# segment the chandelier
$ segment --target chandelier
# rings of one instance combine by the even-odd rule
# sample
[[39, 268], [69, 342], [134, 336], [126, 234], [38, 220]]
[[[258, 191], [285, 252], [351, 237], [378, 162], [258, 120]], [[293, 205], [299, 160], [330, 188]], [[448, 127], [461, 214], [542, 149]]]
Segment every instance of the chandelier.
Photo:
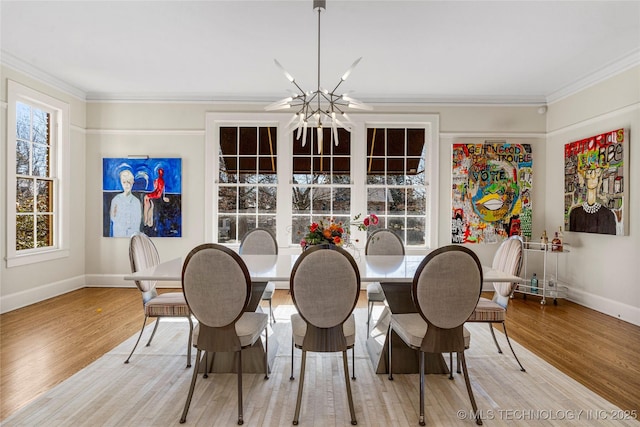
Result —
[[335, 145], [338, 146], [338, 126], [350, 132], [353, 125], [346, 113], [347, 109], [372, 110], [370, 106], [350, 97], [347, 93], [338, 94], [337, 91], [363, 57], [358, 58], [341, 77], [336, 86], [330, 91], [320, 86], [320, 27], [321, 13], [326, 7], [326, 0], [313, 0], [313, 9], [318, 11], [317, 76], [317, 88], [313, 91], [304, 91], [291, 74], [287, 72], [277, 59], [274, 59], [275, 64], [283, 71], [287, 79], [298, 89], [288, 97], [268, 105], [265, 110], [269, 111], [285, 109], [296, 109], [295, 114], [286, 126], [287, 133], [296, 132], [296, 139], [302, 138], [302, 146], [306, 146], [306, 134], [309, 126], [316, 127], [318, 150], [321, 154], [323, 143], [323, 126], [331, 126]]

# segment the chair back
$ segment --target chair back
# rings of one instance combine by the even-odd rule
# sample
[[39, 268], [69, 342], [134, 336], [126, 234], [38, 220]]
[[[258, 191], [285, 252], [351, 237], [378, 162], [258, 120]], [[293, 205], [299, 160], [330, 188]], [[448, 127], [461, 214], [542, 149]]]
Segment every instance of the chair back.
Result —
[[[332, 245], [318, 245], [305, 250], [297, 260], [292, 270], [290, 278], [290, 285], [293, 302], [303, 320], [307, 323], [308, 328], [327, 329], [333, 328], [338, 335], [342, 334], [340, 341], [346, 349], [342, 325], [352, 313], [356, 305], [360, 290], [360, 273], [352, 256], [342, 248]], [[315, 348], [310, 344], [309, 351], [339, 351], [341, 348]], [[305, 337], [305, 344], [308, 337], [314, 335], [308, 333]]]
[[[415, 304], [422, 317], [429, 325], [423, 344], [423, 350], [431, 352], [462, 351], [464, 347], [462, 328], [465, 322], [475, 310], [481, 293], [483, 276], [480, 261], [473, 251], [465, 247], [457, 245], [449, 245], [437, 249], [427, 255], [416, 271], [413, 282], [412, 295]], [[448, 330], [459, 329], [459, 332], [447, 338], [443, 338]], [[443, 341], [452, 340], [449, 346]]]
[[[523, 242], [521, 236], [511, 236], [500, 244], [493, 259], [492, 268], [510, 274], [518, 276], [523, 262]], [[510, 295], [517, 284], [505, 282], [493, 282], [495, 292], [493, 300], [502, 306], [506, 307]]]
[[269, 229], [261, 228], [256, 228], [249, 231], [243, 236], [239, 249], [239, 254], [254, 255], [274, 255], [278, 254], [278, 246], [275, 238]]
[[[150, 238], [145, 234], [141, 232], [136, 232], [130, 237], [129, 248], [129, 255], [131, 270], [133, 273], [153, 267], [160, 263], [160, 258], [156, 247]], [[136, 280], [135, 283], [138, 288], [143, 294], [143, 299], [145, 303], [153, 297], [157, 296], [157, 292], [155, 291], [156, 281], [140, 280]]]
[[369, 237], [366, 243], [365, 250], [365, 254], [370, 255], [405, 255], [405, 247], [400, 237], [390, 229], [381, 229], [373, 232]]
[[216, 244], [202, 244], [193, 249], [187, 256], [183, 265], [182, 276], [182, 283], [184, 295], [191, 312], [198, 320], [200, 324], [213, 328], [227, 327], [234, 324], [241, 316], [250, 299], [251, 291], [251, 284], [250, 275], [246, 266], [238, 254], [226, 247]]

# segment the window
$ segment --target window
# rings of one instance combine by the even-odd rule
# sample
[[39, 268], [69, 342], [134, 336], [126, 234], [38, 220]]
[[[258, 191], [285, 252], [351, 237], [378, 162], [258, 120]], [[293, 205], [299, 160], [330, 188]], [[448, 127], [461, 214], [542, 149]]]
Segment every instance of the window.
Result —
[[218, 243], [231, 243], [238, 242], [246, 232], [257, 227], [266, 228], [272, 231], [275, 236], [276, 229], [277, 183], [277, 127], [261, 126], [219, 126], [218, 184]]
[[[270, 113], [211, 113], [206, 118], [205, 182], [208, 187], [205, 196], [205, 215], [212, 219], [205, 224], [205, 238], [234, 246], [249, 229], [262, 226], [273, 231], [280, 247], [296, 248], [311, 222], [329, 218], [347, 223], [358, 214], [376, 213], [381, 219], [378, 227], [394, 228], [411, 250], [432, 247], [437, 243], [437, 222], [434, 205], [438, 201], [437, 186], [432, 184], [437, 178], [437, 149], [438, 120], [436, 115], [363, 114], [351, 116], [352, 130], [337, 129], [339, 143], [335, 145], [333, 129], [322, 129], [321, 151], [316, 130], [306, 132], [304, 147], [298, 132], [288, 132], [291, 115]], [[366, 238], [365, 231], [352, 230], [352, 243], [361, 248]]]
[[67, 256], [68, 229], [65, 224], [67, 210], [63, 210], [64, 191], [63, 187], [68, 185], [68, 166], [65, 162], [68, 144], [68, 105], [57, 100], [32, 90], [13, 81], [9, 81], [8, 89], [7, 180], [8, 184], [7, 199], [7, 263], [8, 267]]
[[301, 138], [294, 138], [293, 145], [291, 192], [292, 190], [292, 223], [291, 244], [298, 244], [307, 231], [310, 223], [319, 221], [325, 218], [332, 218], [337, 222], [348, 223], [351, 212], [351, 146], [350, 133], [343, 129], [338, 130], [339, 144], [334, 144], [332, 128], [324, 128], [322, 141], [319, 147], [316, 132], [307, 132], [304, 147]]
[[426, 132], [424, 128], [413, 128], [367, 127], [367, 211], [376, 214], [380, 220], [378, 225], [369, 229], [370, 233], [379, 228], [389, 228], [396, 232], [406, 245], [425, 245], [427, 236], [427, 186], [425, 165], [427, 158]]

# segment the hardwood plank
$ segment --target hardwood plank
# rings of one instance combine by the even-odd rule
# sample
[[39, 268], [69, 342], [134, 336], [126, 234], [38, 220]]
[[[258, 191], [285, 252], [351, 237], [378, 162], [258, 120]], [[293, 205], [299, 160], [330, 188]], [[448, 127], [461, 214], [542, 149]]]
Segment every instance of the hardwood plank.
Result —
[[[3, 419], [103, 355], [139, 330], [143, 319], [140, 294], [136, 289], [111, 288], [84, 288], [52, 299], [0, 315], [0, 388], [1, 402], [0, 419]], [[640, 367], [637, 362], [640, 355], [640, 328], [625, 322], [561, 299], [558, 305], [541, 305], [538, 298], [517, 296], [510, 301], [507, 317], [507, 326], [510, 337], [586, 387], [625, 410], [640, 410]], [[373, 375], [369, 381], [381, 381], [379, 388], [390, 391], [374, 398], [363, 393], [354, 395], [356, 406], [374, 409], [381, 399], [398, 409], [378, 420], [375, 411], [365, 413], [370, 419], [361, 421], [362, 425], [387, 425], [412, 423], [416, 411], [409, 396], [416, 391], [414, 381], [388, 383]], [[264, 419], [264, 424], [278, 424], [289, 417], [295, 404], [284, 398], [297, 391], [297, 381], [272, 393], [271, 403], [265, 402], [266, 409], [256, 416]], [[336, 388], [331, 411], [325, 411], [314, 423], [319, 425], [336, 424], [331, 414], [348, 412], [342, 391]], [[290, 293], [285, 290], [276, 290], [272, 305], [292, 304]], [[319, 358], [312, 363], [322, 363], [322, 369], [339, 370], [340, 358]], [[310, 376], [305, 385], [305, 389], [323, 378]], [[363, 290], [357, 307], [366, 307], [366, 294]], [[313, 413], [313, 404], [304, 407], [305, 419]], [[278, 376], [289, 375], [287, 370], [273, 373]], [[234, 410], [229, 409], [229, 419], [233, 424]], [[505, 357], [512, 357], [509, 350], [503, 346]], [[287, 400], [287, 406], [275, 404]], [[161, 288], [161, 292], [176, 291]], [[295, 361], [299, 367], [299, 354]]]

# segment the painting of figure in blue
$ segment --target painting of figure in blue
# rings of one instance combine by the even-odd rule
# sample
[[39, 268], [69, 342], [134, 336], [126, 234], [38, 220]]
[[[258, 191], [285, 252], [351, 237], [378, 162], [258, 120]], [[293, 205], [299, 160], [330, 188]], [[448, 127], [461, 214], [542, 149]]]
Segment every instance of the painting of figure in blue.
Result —
[[180, 158], [133, 159], [129, 158], [103, 158], [103, 237], [129, 237], [139, 230], [152, 237], [181, 237], [181, 180], [182, 170]]

